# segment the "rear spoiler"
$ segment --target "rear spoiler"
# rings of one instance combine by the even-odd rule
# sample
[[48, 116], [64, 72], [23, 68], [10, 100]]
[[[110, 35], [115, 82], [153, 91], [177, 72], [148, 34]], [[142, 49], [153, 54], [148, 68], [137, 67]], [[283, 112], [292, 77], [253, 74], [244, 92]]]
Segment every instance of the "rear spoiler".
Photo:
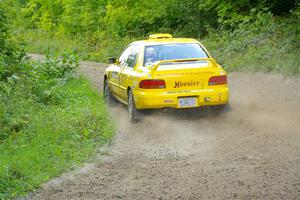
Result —
[[193, 58], [189, 59], [184, 59], [168, 60], [164, 60], [155, 62], [152, 68], [152, 72], [153, 71], [157, 70], [158, 66], [162, 64], [163, 63], [170, 63], [183, 62], [198, 61], [208, 61], [214, 66], [212, 67], [217, 67], [218, 65], [216, 61], [212, 58]]

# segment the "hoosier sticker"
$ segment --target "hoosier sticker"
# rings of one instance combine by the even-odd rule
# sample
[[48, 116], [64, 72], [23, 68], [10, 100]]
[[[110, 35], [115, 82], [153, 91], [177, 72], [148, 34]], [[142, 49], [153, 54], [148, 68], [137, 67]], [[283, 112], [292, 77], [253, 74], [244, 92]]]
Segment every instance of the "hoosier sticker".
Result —
[[175, 88], [185, 87], [194, 86], [198, 86], [200, 85], [200, 81], [194, 81], [190, 80], [192, 81], [183, 81], [185, 82], [181, 81], [175, 81], [174, 89]]

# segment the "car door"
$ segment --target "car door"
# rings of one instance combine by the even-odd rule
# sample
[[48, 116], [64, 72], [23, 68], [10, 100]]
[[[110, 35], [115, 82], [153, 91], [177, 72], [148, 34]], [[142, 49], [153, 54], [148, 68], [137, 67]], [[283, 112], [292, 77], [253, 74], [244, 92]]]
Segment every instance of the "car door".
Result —
[[132, 47], [133, 46], [129, 46], [129, 47], [125, 49], [121, 55], [118, 60], [118, 63], [115, 70], [113, 71], [111, 75], [111, 79], [113, 82], [112, 87], [112, 91], [114, 95], [118, 98], [121, 98], [121, 94], [120, 79], [121, 70], [124, 65], [126, 65], [126, 62], [131, 51]]
[[116, 64], [112, 66], [110, 71], [108, 72], [109, 82], [111, 93], [115, 96], [117, 96], [120, 90], [119, 83], [120, 67], [120, 66], [116, 65]]
[[120, 87], [121, 91], [120, 96], [124, 101], [127, 101], [127, 90], [128, 86], [131, 86], [131, 84], [133, 81], [135, 76], [135, 72], [134, 70], [137, 63], [140, 47], [139, 45], [132, 45], [131, 48], [130, 52], [125, 64], [121, 67], [120, 78]]

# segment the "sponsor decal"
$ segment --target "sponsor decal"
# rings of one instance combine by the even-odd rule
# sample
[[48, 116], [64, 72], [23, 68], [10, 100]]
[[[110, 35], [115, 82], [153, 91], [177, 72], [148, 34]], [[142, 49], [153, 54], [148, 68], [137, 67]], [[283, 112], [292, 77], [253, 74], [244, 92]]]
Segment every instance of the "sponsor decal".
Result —
[[170, 94], [183, 93], [188, 93], [192, 91], [190, 90], [181, 90], [179, 91], [169, 91], [165, 93]]
[[192, 81], [175, 81], [174, 86], [172, 87], [177, 88], [185, 87], [194, 86], [198, 86], [200, 85], [200, 81], [194, 81], [190, 80]]
[[207, 75], [211, 75], [215, 74], [215, 72], [205, 71], [202, 71], [198, 72], [182, 72], [166, 73], [160, 73], [156, 75], [159, 77], [171, 77], [186, 76], [196, 76]]
[[174, 101], [172, 100], [167, 99], [163, 101], [166, 103], [172, 103]]

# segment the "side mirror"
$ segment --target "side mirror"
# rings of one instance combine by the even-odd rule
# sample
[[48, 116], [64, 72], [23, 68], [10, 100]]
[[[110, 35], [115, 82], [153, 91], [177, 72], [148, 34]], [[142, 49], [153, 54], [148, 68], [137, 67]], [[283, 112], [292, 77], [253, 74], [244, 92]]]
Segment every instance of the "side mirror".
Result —
[[107, 63], [110, 64], [115, 64], [117, 61], [118, 60], [114, 57], [108, 57], [107, 59]]

